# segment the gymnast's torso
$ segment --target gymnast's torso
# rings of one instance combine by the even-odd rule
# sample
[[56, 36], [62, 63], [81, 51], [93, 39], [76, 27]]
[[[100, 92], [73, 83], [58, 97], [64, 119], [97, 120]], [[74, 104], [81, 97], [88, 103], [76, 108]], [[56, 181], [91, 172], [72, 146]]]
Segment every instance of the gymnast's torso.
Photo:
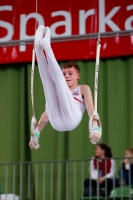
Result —
[[80, 90], [82, 85], [78, 85], [73, 91], [72, 89], [72, 94], [74, 98], [77, 108], [78, 109], [80, 110], [82, 115], [84, 114], [85, 108], [85, 103], [83, 98], [81, 94], [81, 91]]

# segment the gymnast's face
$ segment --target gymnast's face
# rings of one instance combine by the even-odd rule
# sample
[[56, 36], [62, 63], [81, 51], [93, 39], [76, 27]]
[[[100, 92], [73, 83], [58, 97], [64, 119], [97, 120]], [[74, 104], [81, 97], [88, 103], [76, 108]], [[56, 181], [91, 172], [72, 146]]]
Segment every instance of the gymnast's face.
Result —
[[79, 77], [80, 79], [80, 75], [78, 71], [73, 67], [69, 68], [62, 69], [62, 72], [64, 76], [68, 86], [71, 87], [77, 84], [78, 82]]

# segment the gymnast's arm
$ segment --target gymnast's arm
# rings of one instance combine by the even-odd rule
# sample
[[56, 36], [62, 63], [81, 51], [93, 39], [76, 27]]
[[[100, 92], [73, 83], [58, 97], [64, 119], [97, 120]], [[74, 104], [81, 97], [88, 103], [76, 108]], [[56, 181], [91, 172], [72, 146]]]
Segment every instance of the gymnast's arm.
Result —
[[[81, 88], [81, 93], [84, 99], [86, 108], [88, 113], [89, 118], [93, 115], [94, 107], [93, 103], [92, 94], [89, 86], [87, 85], [83, 85]], [[93, 144], [97, 142], [97, 140], [98, 142], [101, 136], [98, 134], [100, 133], [94, 132], [92, 137], [90, 134], [89, 137], [91, 141]], [[93, 119], [92, 124], [92, 126], [98, 126], [98, 121], [95, 119]]]
[[[92, 94], [89, 86], [87, 85], [82, 85], [81, 88], [81, 95], [83, 96], [85, 103], [85, 104], [89, 118], [93, 115], [94, 107], [93, 103]], [[95, 119], [93, 123], [93, 125], [97, 125], [97, 121]]]
[[45, 127], [49, 120], [48, 121], [48, 117], [46, 111], [41, 115], [41, 117], [36, 127], [36, 131], [41, 132], [44, 127]]

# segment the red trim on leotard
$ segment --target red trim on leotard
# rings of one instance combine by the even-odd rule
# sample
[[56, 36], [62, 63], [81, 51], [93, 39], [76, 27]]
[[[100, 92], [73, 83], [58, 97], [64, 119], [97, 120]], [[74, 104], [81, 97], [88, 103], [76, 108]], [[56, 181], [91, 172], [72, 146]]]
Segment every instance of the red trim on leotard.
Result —
[[73, 98], [78, 101], [84, 105], [86, 105], [84, 103], [75, 97]]

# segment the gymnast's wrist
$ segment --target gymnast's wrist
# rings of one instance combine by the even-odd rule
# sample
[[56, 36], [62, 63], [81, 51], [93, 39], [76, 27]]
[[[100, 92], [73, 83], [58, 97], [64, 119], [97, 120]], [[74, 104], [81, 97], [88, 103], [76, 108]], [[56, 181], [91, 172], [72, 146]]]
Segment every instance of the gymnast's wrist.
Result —
[[36, 127], [34, 134], [36, 138], [37, 136], [38, 140], [40, 137], [40, 133]]

